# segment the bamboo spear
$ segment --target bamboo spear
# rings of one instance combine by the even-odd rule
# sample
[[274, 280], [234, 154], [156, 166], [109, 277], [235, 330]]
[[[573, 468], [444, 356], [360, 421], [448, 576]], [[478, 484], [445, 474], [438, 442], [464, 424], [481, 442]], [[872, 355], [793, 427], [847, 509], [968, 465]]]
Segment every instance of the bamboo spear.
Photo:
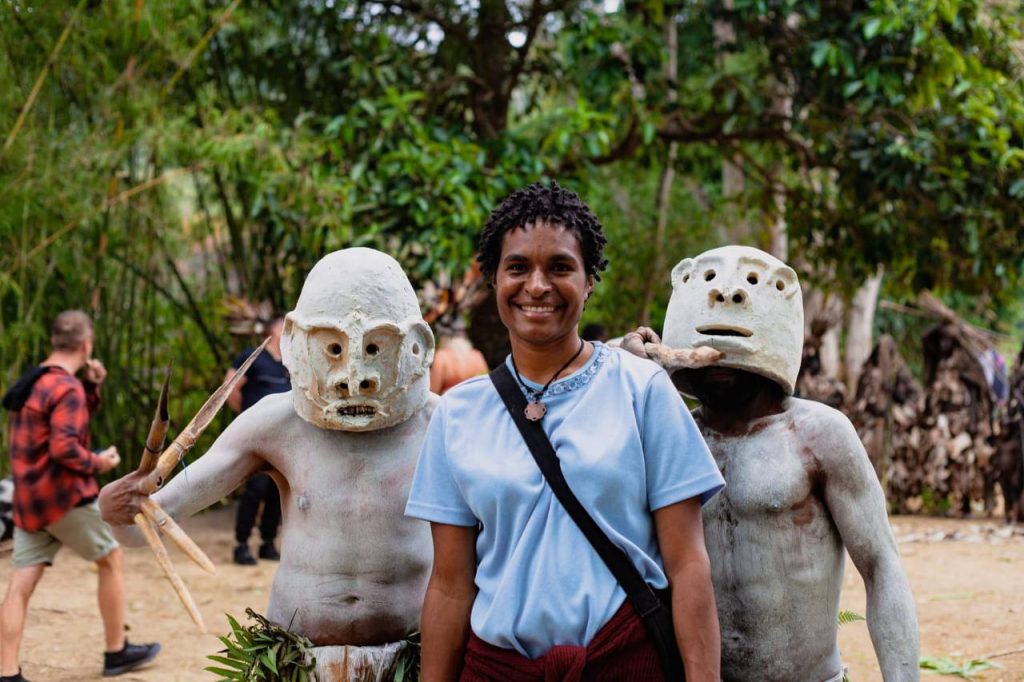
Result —
[[[138, 471], [146, 476], [138, 485], [139, 491], [149, 495], [158, 489], [207, 427], [251, 365], [269, 342], [268, 337], [246, 360], [230, 379], [224, 382], [210, 397], [192, 420], [167, 449], [157, 456], [163, 444], [169, 424], [167, 401], [169, 371], [165, 379]], [[164, 531], [175, 544], [201, 568], [210, 573], [216, 571], [213, 563], [169, 515], [164, 512], [155, 501], [147, 498], [141, 505], [141, 512], [132, 519], [142, 533], [184, 607], [201, 632], [206, 632], [206, 627], [193, 598], [174, 567], [158, 535], [158, 529]]]

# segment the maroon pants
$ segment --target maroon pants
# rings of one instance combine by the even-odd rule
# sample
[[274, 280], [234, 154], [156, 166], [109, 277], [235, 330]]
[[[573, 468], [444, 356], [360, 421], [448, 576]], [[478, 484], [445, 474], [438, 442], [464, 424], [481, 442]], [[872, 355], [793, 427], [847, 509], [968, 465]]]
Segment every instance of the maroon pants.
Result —
[[606, 624], [600, 629], [587, 647], [556, 645], [538, 659], [531, 660], [515, 651], [494, 646], [471, 634], [467, 647], [460, 682], [664, 682], [664, 676], [656, 648], [650, 640], [642, 622], [627, 601]]

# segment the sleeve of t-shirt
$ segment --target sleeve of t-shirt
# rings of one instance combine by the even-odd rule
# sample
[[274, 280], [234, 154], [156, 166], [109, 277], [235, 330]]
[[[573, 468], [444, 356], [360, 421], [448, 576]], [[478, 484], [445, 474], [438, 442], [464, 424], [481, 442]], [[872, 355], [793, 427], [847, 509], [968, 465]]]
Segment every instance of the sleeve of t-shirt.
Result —
[[232, 362], [232, 366], [235, 370], [239, 369], [251, 353], [253, 349], [247, 349], [249, 350], [244, 350], [237, 355]]
[[653, 511], [680, 501], [699, 496], [701, 505], [705, 504], [726, 485], [716, 464], [689, 411], [665, 371], [659, 371], [649, 382], [644, 393], [640, 421], [646, 471], [649, 508]]
[[463, 494], [451, 472], [445, 442], [445, 425], [446, 417], [445, 404], [443, 400], [432, 416], [419, 456], [404, 515], [432, 522], [461, 526], [476, 526], [478, 522], [465, 501]]

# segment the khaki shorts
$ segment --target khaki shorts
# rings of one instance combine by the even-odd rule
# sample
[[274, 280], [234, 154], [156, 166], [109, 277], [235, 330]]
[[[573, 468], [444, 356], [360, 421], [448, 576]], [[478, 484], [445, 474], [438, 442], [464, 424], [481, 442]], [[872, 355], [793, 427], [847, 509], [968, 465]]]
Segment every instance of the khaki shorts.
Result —
[[94, 501], [87, 505], [74, 508], [58, 521], [39, 531], [31, 532], [16, 527], [14, 533], [14, 547], [12, 561], [15, 567], [26, 567], [40, 564], [51, 565], [56, 554], [62, 545], [66, 545], [84, 559], [91, 561], [98, 561], [119, 546], [109, 527], [101, 518], [97, 502]]

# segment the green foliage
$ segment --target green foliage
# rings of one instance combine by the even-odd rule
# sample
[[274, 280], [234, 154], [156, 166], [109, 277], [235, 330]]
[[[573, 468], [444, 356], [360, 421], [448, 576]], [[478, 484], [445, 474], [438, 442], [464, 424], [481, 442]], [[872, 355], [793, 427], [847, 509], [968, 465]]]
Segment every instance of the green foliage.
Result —
[[[97, 319], [97, 354], [110, 367], [105, 406], [94, 426], [95, 442], [120, 446], [124, 468], [135, 467], [164, 364], [174, 362], [171, 409], [176, 423], [184, 423], [218, 382], [239, 345], [222, 330], [221, 302], [229, 293], [289, 309], [310, 266], [327, 251], [358, 244], [379, 248], [398, 256], [416, 284], [456, 280], [472, 265], [475, 236], [493, 205], [511, 190], [538, 179], [555, 178], [583, 194], [609, 229], [611, 268], [586, 316], [619, 333], [636, 324], [642, 290], [653, 276], [652, 323], [660, 323], [668, 291], [667, 269], [680, 258], [720, 242], [765, 244], [782, 195], [793, 261], [831, 287], [855, 287], [879, 262], [887, 265], [892, 296], [907, 297], [923, 286], [975, 296], [985, 290], [997, 311], [1019, 290], [1024, 252], [1018, 233], [1024, 214], [1024, 108], [1019, 1], [992, 4], [974, 0], [874, 0], [852, 6], [809, 0], [735, 0], [732, 10], [717, 2], [631, 0], [611, 14], [596, 0], [395, 2], [388, 0], [235, 3], [201, 0], [66, 4], [0, 0], [0, 270], [0, 383], [5, 387], [46, 352], [47, 325], [61, 308], [83, 307]], [[679, 143], [665, 239], [653, 243], [657, 187], [670, 141]], [[741, 164], [747, 181], [742, 193], [726, 196], [721, 179], [725, 159]], [[679, 78], [666, 77], [665, 22], [677, 27]], [[730, 43], [714, 38], [723, 24], [736, 36]], [[215, 424], [195, 450], [200, 454], [219, 430]], [[651, 272], [652, 256], [664, 253], [663, 272]], [[50, 63], [59, 35], [68, 36]]]
[[849, 610], [844, 610], [839, 612], [837, 620], [839, 625], [841, 626], [856, 622], [866, 621], [866, 618], [860, 614]]
[[941, 675], [954, 676], [966, 679], [973, 679], [981, 672], [1002, 667], [983, 658], [966, 660], [958, 662], [950, 657], [935, 657], [921, 656], [919, 664], [920, 669]]
[[231, 616], [226, 613], [231, 629], [228, 635], [217, 637], [227, 647], [218, 654], [206, 657], [218, 665], [204, 668], [224, 681], [256, 682], [309, 682], [315, 669], [315, 659], [312, 653], [313, 644], [309, 639], [274, 625], [248, 607], [245, 612], [250, 619], [256, 621], [254, 625], [242, 626]]
[[408, 645], [399, 653], [393, 667], [392, 674], [393, 682], [419, 682], [420, 676], [421, 646], [420, 633], [416, 633], [405, 639]]

